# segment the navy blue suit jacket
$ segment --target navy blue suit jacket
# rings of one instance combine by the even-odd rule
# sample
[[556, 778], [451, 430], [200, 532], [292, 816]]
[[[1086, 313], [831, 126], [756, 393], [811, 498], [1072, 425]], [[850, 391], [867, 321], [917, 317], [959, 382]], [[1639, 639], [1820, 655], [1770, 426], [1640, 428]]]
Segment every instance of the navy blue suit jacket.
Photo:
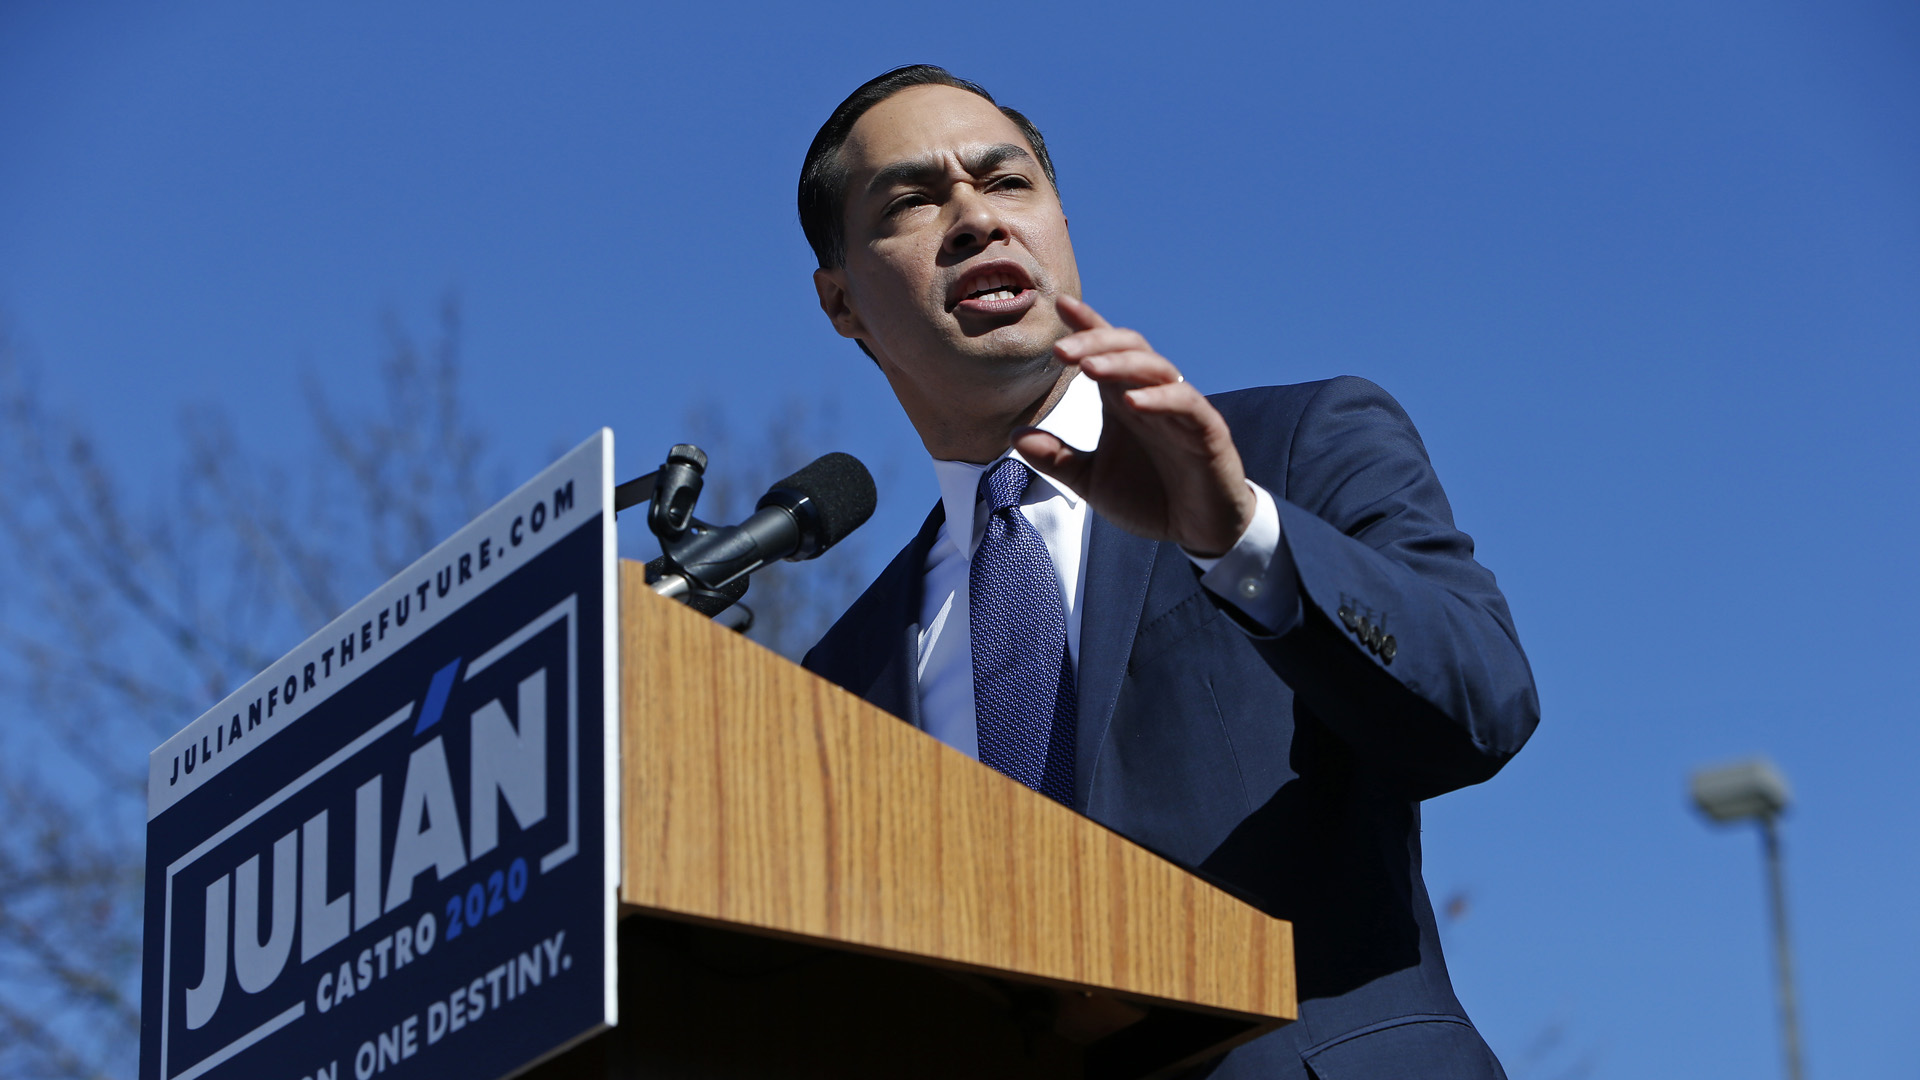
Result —
[[[1419, 801], [1489, 777], [1525, 742], [1538, 720], [1532, 676], [1493, 575], [1474, 561], [1410, 419], [1386, 393], [1363, 379], [1344, 377], [1324, 382], [1238, 391], [1211, 398], [1228, 422], [1250, 478], [1274, 495], [1302, 590], [1295, 624], [1274, 635], [1248, 626], [1199, 583], [1197, 571], [1178, 547], [1137, 538], [1095, 515], [1085, 576], [1074, 803], [1077, 810], [1294, 924], [1301, 1020], [1234, 1052], [1209, 1070], [1214, 1077], [1498, 1077], [1501, 1069], [1467, 1019], [1451, 988], [1421, 870]], [[808, 668], [917, 725], [917, 635], [924, 566], [942, 517], [938, 505], [926, 525], [806, 658]]]

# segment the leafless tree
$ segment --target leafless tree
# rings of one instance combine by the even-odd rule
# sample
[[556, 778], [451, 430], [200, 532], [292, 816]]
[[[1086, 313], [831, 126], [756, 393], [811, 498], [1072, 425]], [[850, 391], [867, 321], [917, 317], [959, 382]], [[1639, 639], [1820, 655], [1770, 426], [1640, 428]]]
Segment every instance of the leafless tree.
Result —
[[[460, 309], [449, 300], [423, 341], [391, 316], [374, 399], [343, 406], [310, 376], [305, 393], [317, 451], [290, 463], [241, 442], [219, 408], [199, 407], [184, 415], [178, 465], [167, 483], [142, 482], [157, 463], [106, 461], [86, 427], [49, 407], [34, 370], [0, 325], [0, 625], [0, 862], [0, 1075], [11, 1079], [130, 1076], [137, 1056], [146, 751], [470, 519], [518, 480], [495, 460], [460, 400]], [[844, 545], [815, 569], [778, 568], [757, 576], [752, 593], [757, 639], [796, 657], [851, 599], [863, 568], [856, 545]], [[708, 520], [733, 521], [776, 474], [755, 477], [742, 461], [797, 467], [823, 423], [789, 419], [749, 446], [710, 410], [688, 424], [715, 455], [714, 482], [700, 508]]]
[[142, 463], [105, 461], [85, 427], [50, 410], [30, 366], [10, 339], [0, 335], [0, 458], [6, 462], [0, 510], [0, 693], [7, 721], [0, 729], [0, 806], [10, 826], [0, 832], [0, 1076], [82, 1077], [131, 1075], [137, 1044], [146, 751], [483, 507], [482, 442], [461, 409], [457, 391], [460, 312], [448, 301], [424, 347], [394, 318], [380, 369], [381, 400], [373, 408], [342, 411], [310, 378], [307, 397], [320, 451], [303, 467], [278, 466], [238, 442], [220, 410], [200, 407], [184, 417], [179, 472], [168, 485], [142, 485]]

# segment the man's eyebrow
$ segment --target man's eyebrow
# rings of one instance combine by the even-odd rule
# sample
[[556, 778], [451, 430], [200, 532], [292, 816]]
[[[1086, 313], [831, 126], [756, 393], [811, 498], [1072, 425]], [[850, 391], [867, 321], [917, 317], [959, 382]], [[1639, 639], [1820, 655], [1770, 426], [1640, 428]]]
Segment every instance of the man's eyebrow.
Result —
[[[945, 167], [937, 158], [928, 157], [892, 163], [879, 169], [866, 187], [867, 194], [874, 194], [896, 185], [917, 186], [931, 186], [945, 175]], [[962, 151], [962, 166], [971, 174], [977, 176], [990, 172], [1011, 161], [1035, 162], [1033, 156], [1027, 149], [1016, 144], [1001, 143]]]

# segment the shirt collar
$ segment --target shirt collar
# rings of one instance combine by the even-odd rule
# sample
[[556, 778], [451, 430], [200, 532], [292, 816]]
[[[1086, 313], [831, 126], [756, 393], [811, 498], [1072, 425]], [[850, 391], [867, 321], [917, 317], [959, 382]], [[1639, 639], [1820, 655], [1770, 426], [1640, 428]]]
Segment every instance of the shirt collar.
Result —
[[[1097, 449], [1103, 425], [1103, 409], [1098, 387], [1093, 381], [1076, 373], [1054, 408], [1033, 426], [1056, 436], [1075, 449], [1086, 451]], [[980, 476], [1000, 459], [983, 465], [935, 458], [933, 462], [947, 522], [948, 535], [970, 557], [979, 540], [979, 531], [974, 526]], [[1029, 504], [1042, 501], [1056, 494], [1065, 498], [1072, 509], [1079, 509], [1082, 496], [1037, 469], [1024, 502]], [[1011, 449], [1002, 455], [1027, 460]]]

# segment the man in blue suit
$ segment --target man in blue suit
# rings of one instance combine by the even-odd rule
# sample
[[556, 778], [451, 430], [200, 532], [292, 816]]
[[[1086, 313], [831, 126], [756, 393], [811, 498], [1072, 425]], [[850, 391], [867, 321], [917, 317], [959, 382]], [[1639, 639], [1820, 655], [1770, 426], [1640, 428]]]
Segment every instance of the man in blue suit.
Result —
[[1420, 800], [1491, 777], [1524, 742], [1538, 720], [1537, 694], [1503, 597], [1458, 530], [1418, 435], [1396, 403], [1371, 383], [1351, 378], [1203, 396], [1137, 333], [1110, 326], [1085, 303], [1046, 145], [1030, 121], [937, 67], [891, 71], [854, 92], [821, 128], [802, 171], [800, 216], [821, 265], [814, 278], [823, 312], [877, 362], [933, 458], [943, 497], [917, 536], [806, 658], [807, 666], [941, 739], [1231, 890], [1295, 927], [1301, 1019], [1199, 1071], [1213, 1077], [1499, 1077], [1504, 1074], [1453, 995], [1420, 870]]

